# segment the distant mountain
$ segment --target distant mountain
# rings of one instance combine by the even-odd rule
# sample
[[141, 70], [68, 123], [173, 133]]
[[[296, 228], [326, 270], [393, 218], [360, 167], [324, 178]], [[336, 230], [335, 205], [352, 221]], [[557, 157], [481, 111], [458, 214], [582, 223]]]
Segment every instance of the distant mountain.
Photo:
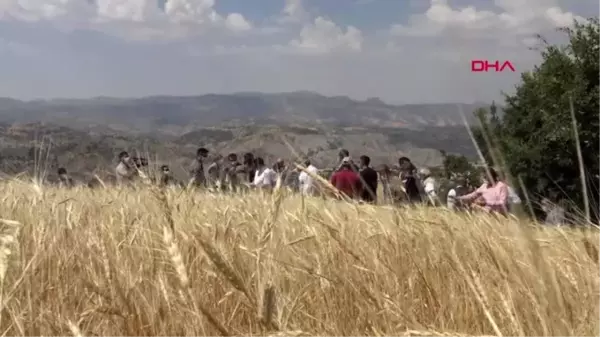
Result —
[[156, 96], [128, 99], [104, 97], [89, 99], [64, 99], [21, 101], [9, 98], [0, 98], [0, 122], [10, 123], [45, 122], [86, 129], [92, 127], [102, 129], [142, 133], [146, 132], [170, 134], [181, 134], [201, 127], [220, 126], [235, 126], [268, 124], [283, 125], [297, 124], [304, 125], [324, 125], [411, 128], [457, 126], [464, 125], [459, 111], [462, 111], [469, 122], [474, 121], [472, 112], [479, 107], [485, 107], [487, 104], [427, 104], [393, 105], [387, 104], [378, 98], [370, 98], [365, 101], [357, 101], [345, 96], [327, 97], [313, 92], [271, 93], [242, 93], [222, 95], [212, 94], [185, 97], [169, 96]]
[[52, 176], [58, 167], [65, 167], [76, 176], [89, 178], [92, 173], [107, 176], [113, 172], [115, 159], [119, 152], [125, 150], [133, 154], [149, 158], [152, 165], [169, 164], [179, 176], [186, 177], [185, 170], [194, 156], [197, 148], [201, 146], [208, 148], [213, 153], [227, 154], [252, 152], [271, 163], [278, 157], [288, 161], [308, 157], [320, 168], [332, 168], [336, 163], [338, 150], [346, 147], [354, 158], [364, 154], [370, 156], [374, 165], [396, 163], [399, 156], [409, 156], [417, 165], [436, 166], [442, 163], [441, 149], [449, 153], [459, 153], [471, 157], [477, 156], [468, 134], [462, 126], [426, 127], [418, 130], [383, 127], [311, 127], [270, 125], [231, 127], [214, 127], [200, 128], [179, 135], [151, 134], [135, 134], [93, 127], [87, 130], [71, 128], [50, 123], [0, 123], [0, 172], [11, 175], [26, 171], [38, 170], [47, 168]]
[[340, 148], [347, 148], [353, 156], [370, 155], [374, 164], [395, 163], [400, 155], [408, 156], [418, 165], [435, 166], [441, 164], [442, 158], [439, 150], [474, 157], [476, 153], [459, 111], [462, 111], [468, 122], [474, 121], [473, 111], [487, 104], [430, 104], [390, 105], [377, 98], [360, 101], [341, 96], [327, 97], [311, 92], [274, 93], [243, 93], [224, 95], [213, 94], [187, 97], [158, 96], [128, 99], [124, 98], [98, 97], [91, 99], [63, 99], [22, 101], [9, 98], [0, 98], [0, 172], [13, 174], [39, 167], [41, 160], [52, 171], [62, 165], [72, 172], [88, 176], [91, 172], [109, 174], [113, 171], [114, 159], [118, 152], [125, 150], [152, 158], [153, 163], [168, 163], [182, 175], [199, 145], [219, 154], [253, 152], [271, 162], [277, 158], [292, 160], [307, 156], [322, 168], [333, 166]]

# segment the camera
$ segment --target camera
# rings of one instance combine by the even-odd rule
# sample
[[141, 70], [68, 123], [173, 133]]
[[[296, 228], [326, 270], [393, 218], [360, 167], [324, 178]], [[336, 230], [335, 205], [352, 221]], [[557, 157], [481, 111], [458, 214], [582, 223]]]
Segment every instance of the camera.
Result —
[[148, 166], [148, 162], [147, 158], [141, 157], [132, 157], [131, 159], [134, 164], [135, 164], [137, 168], [146, 167]]

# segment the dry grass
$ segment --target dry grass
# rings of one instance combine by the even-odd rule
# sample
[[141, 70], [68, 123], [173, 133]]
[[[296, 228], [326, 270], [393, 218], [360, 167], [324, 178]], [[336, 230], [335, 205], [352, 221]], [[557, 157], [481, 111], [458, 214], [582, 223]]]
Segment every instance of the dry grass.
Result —
[[2, 282], [0, 328], [4, 335], [391, 335], [599, 335], [598, 232], [548, 228], [542, 229], [512, 220], [454, 215], [442, 210], [422, 209], [398, 211], [391, 208], [348, 204], [286, 195], [237, 197], [170, 190], [164, 192], [150, 189], [60, 190], [12, 182], [0, 184], [0, 216], [3, 220], [0, 271], [7, 270]]

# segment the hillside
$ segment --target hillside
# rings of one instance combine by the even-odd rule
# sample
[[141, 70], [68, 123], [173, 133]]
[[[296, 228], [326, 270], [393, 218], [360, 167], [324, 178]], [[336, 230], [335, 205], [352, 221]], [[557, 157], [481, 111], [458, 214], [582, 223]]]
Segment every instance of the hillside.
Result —
[[102, 97], [90, 99], [65, 99], [22, 101], [9, 98], [0, 98], [0, 121], [5, 123], [50, 122], [71, 127], [88, 129], [92, 127], [102, 130], [108, 129], [131, 132], [160, 132], [166, 134], [181, 134], [201, 127], [226, 125], [231, 126], [238, 126], [250, 124], [268, 124], [285, 125], [294, 124], [350, 126], [389, 127], [409, 128], [459, 126], [464, 125], [459, 112], [461, 108], [469, 121], [473, 121], [472, 112], [485, 104], [434, 104], [390, 105], [376, 98], [360, 101], [341, 96], [329, 97], [310, 92], [294, 92], [273, 94], [257, 93], [243, 93], [224, 95], [211, 94], [187, 97], [159, 96], [127, 99]]
[[439, 150], [467, 155], [473, 157], [475, 153], [469, 137], [463, 127], [426, 127], [419, 130], [376, 127], [309, 127], [273, 125], [200, 128], [179, 135], [151, 134], [142, 134], [106, 129], [101, 131], [96, 128], [78, 129], [53, 124], [37, 122], [33, 123], [0, 124], [0, 170], [6, 174], [14, 174], [26, 171], [47, 169], [53, 173], [57, 167], [63, 166], [82, 178], [93, 173], [105, 174], [112, 171], [117, 153], [123, 150], [147, 157], [156, 164], [168, 163], [178, 175], [183, 175], [197, 148], [202, 145], [214, 152], [224, 154], [232, 152], [241, 154], [250, 150], [270, 162], [278, 158], [293, 160], [307, 156], [320, 167], [326, 168], [334, 165], [340, 148], [348, 148], [353, 156], [370, 155], [374, 164], [395, 163], [400, 155], [410, 156], [418, 165], [438, 166], [442, 160]]

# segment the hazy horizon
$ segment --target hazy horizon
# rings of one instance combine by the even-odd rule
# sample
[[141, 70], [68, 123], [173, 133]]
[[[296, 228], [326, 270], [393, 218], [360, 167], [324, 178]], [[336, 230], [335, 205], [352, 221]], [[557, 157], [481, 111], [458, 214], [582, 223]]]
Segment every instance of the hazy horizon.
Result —
[[[295, 91], [286, 91], [260, 92], [256, 91], [252, 92], [248, 91], [242, 92], [216, 93], [212, 92], [201, 93], [190, 95], [179, 95], [157, 94], [152, 94], [140, 96], [99, 96], [65, 97], [57, 97], [35, 98], [26, 99], [4, 96], [0, 96], [0, 99], [10, 99], [25, 102], [37, 102], [42, 101], [44, 102], [59, 101], [63, 100], [68, 101], [112, 99], [123, 100], [136, 100], [162, 97], [177, 98], [190, 98], [211, 95], [219, 95], [226, 96], [259, 94], [260, 95], [280, 95], [304, 93], [308, 93], [322, 96], [327, 98], [346, 97], [357, 102], [365, 102], [371, 99], [377, 99], [388, 105], [409, 105], [432, 104], [491, 104], [492, 101], [486, 102], [482, 101], [466, 102], [451, 101], [427, 102], [391, 102], [379, 97], [356, 98], [344, 95], [328, 95], [314, 91], [301, 90]], [[502, 100], [495, 100], [496, 103], [501, 105]]]

